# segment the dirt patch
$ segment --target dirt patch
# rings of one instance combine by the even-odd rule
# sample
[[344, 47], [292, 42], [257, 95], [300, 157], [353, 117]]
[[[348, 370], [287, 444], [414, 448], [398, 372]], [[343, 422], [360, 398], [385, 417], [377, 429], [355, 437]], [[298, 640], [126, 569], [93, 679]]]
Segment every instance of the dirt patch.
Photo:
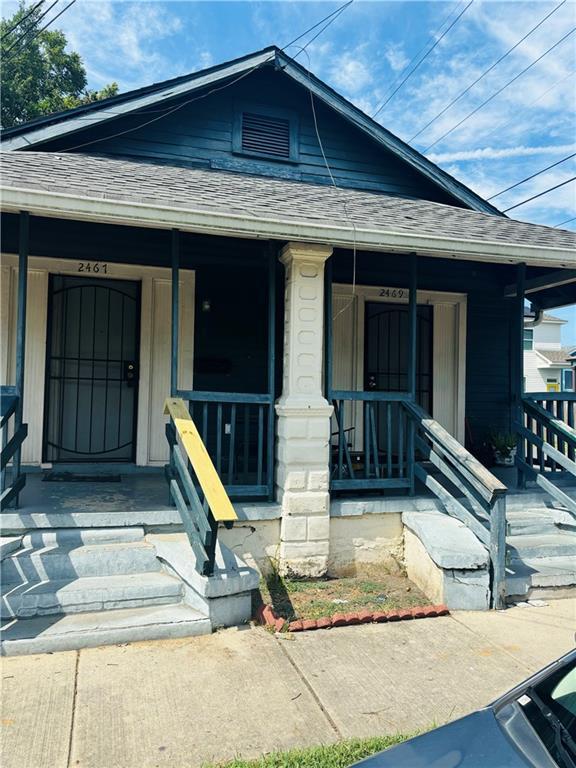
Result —
[[263, 602], [271, 605], [278, 616], [290, 621], [298, 619], [315, 619], [328, 616], [338, 612], [348, 613], [361, 610], [380, 611], [403, 609], [427, 604], [430, 600], [404, 575], [387, 573], [381, 567], [367, 566], [355, 576], [333, 577], [311, 580], [282, 578], [276, 573], [270, 575], [261, 585], [261, 593]]

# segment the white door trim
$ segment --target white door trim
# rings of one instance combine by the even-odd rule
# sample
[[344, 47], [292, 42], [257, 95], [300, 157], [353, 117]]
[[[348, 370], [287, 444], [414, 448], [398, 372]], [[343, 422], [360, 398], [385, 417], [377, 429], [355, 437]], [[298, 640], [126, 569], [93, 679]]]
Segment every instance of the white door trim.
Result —
[[[451, 425], [456, 439], [463, 443], [465, 439], [466, 365], [466, 329], [467, 295], [462, 293], [422, 290], [417, 290], [417, 303], [434, 306], [433, 377], [433, 416], [439, 420]], [[365, 302], [408, 303], [408, 294], [407, 289], [402, 296], [389, 291], [387, 295], [381, 295], [385, 289], [381, 286], [356, 285], [352, 296], [352, 285], [334, 283], [333, 289], [334, 304], [340, 307], [334, 313], [345, 311], [350, 307], [352, 311], [350, 318], [352, 325], [352, 376], [356, 390], [362, 390], [364, 381], [364, 336]], [[447, 341], [440, 335], [442, 319], [441, 307], [450, 307], [454, 313], [454, 337], [448, 345], [441, 345], [440, 341]], [[447, 365], [451, 368], [450, 376], [455, 397], [452, 402], [443, 404], [444, 413], [438, 413], [437, 404], [442, 402], [442, 379], [446, 380], [445, 371], [440, 367]], [[334, 334], [334, 359], [338, 345]], [[348, 296], [349, 304], [344, 303], [344, 298]]]
[[[27, 315], [26, 367], [24, 399], [24, 418], [29, 426], [29, 436], [23, 445], [23, 462], [39, 465], [41, 461], [44, 413], [45, 372], [48, 305], [48, 274], [59, 274], [138, 281], [141, 285], [140, 352], [140, 374], [137, 415], [136, 459], [137, 465], [161, 465], [165, 463], [158, 453], [158, 445], [153, 451], [154, 439], [152, 429], [162, 417], [156, 413], [160, 396], [152, 396], [152, 376], [162, 376], [162, 387], [165, 388], [165, 377], [169, 383], [170, 370], [158, 369], [154, 360], [161, 351], [153, 348], [154, 327], [170, 327], [170, 317], [157, 317], [158, 291], [171, 286], [171, 269], [123, 263], [100, 262], [30, 256]], [[13, 254], [2, 254], [2, 320], [6, 313], [10, 322], [2, 325], [2, 383], [11, 383], [14, 373], [16, 319], [15, 315], [18, 257]], [[179, 336], [180, 354], [179, 388], [193, 389], [193, 351], [194, 329], [195, 275], [192, 270], [180, 269], [180, 332]], [[79, 264], [107, 264], [107, 272], [79, 271]], [[5, 298], [9, 298], [7, 310], [5, 306]]]

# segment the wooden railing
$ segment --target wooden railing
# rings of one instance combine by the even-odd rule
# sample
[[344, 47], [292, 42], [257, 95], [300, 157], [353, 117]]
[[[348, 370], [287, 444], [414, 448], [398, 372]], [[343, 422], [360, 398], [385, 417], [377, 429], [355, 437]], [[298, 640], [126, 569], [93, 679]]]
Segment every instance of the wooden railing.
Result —
[[[403, 407], [415, 429], [415, 477], [439, 499], [447, 513], [464, 523], [488, 549], [490, 558], [492, 607], [503, 608], [505, 604], [506, 520], [506, 487], [435, 420], [419, 406], [412, 402], [403, 402]], [[443, 483], [430, 470], [430, 464], [441, 474]], [[468, 507], [463, 504], [462, 493], [468, 502]]]
[[414, 478], [413, 446], [414, 432], [407, 419], [407, 415], [401, 404], [410, 398], [406, 392], [332, 391], [334, 413], [332, 425], [330, 486], [332, 490], [403, 488], [412, 490]]
[[189, 541], [196, 557], [196, 567], [199, 573], [210, 577], [214, 571], [218, 526], [220, 522], [230, 526], [238, 517], [185, 403], [181, 398], [168, 398], [165, 404], [164, 414], [170, 416], [170, 421], [166, 426], [166, 433], [170, 448], [170, 464], [166, 467], [171, 497], [179, 512]]
[[576, 514], [576, 501], [555, 484], [556, 478], [569, 476], [576, 482], [576, 431], [574, 427], [576, 408], [576, 393], [526, 393], [522, 401], [522, 421], [516, 424], [519, 441], [516, 463], [523, 480], [531, 479], [574, 514]]
[[205, 446], [230, 497], [264, 497], [273, 500], [274, 446], [274, 398], [267, 394], [179, 391], [177, 395], [187, 401], [191, 415], [197, 425]]
[[19, 404], [19, 398], [15, 387], [3, 386], [0, 389], [0, 425], [2, 445], [0, 467], [0, 509], [4, 509], [13, 503], [18, 503], [18, 497], [25, 484], [26, 477], [21, 471], [20, 453], [22, 444], [27, 435], [28, 425], [23, 423], [16, 427], [16, 420]]

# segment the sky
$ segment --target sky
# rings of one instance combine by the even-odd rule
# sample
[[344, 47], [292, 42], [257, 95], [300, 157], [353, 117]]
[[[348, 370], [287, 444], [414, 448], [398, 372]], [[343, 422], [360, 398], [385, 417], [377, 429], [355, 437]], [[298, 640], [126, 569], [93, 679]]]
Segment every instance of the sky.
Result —
[[[378, 121], [484, 197], [489, 197], [576, 152], [576, 36], [574, 32], [525, 72], [520, 73], [576, 27], [576, 1], [547, 1], [431, 0], [424, 2], [356, 0], [302, 52], [300, 48], [316, 34], [317, 28], [286, 51], [371, 116], [401, 86], [376, 116]], [[292, 1], [187, 2], [79, 0], [53, 25], [66, 33], [70, 48], [82, 55], [92, 89], [116, 80], [121, 92], [206, 67], [274, 44], [283, 47], [344, 2]], [[576, 181], [509, 212], [514, 218], [554, 226], [576, 215]], [[576, 158], [572, 158], [491, 200], [502, 211], [576, 175]], [[439, 113], [551, 12], [555, 11], [513, 51], [439, 117]], [[576, 307], [555, 311], [570, 321], [564, 329], [563, 343], [576, 345]], [[4, 1], [1, 15], [12, 15], [17, 3]], [[435, 46], [405, 82], [401, 83], [431, 46]], [[53, 13], [67, 2], [60, 0]], [[576, 220], [565, 227], [576, 229]], [[442, 35], [463, 10], [461, 17]], [[471, 115], [485, 100], [492, 99]]]

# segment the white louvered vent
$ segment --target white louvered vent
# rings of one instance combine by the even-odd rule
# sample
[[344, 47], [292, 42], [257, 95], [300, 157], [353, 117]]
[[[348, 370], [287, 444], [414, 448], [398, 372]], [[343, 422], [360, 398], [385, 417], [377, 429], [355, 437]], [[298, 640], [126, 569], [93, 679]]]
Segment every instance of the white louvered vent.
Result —
[[255, 152], [275, 156], [281, 158], [290, 158], [290, 122], [287, 118], [275, 117], [249, 112], [242, 112], [242, 150], [250, 153]]

